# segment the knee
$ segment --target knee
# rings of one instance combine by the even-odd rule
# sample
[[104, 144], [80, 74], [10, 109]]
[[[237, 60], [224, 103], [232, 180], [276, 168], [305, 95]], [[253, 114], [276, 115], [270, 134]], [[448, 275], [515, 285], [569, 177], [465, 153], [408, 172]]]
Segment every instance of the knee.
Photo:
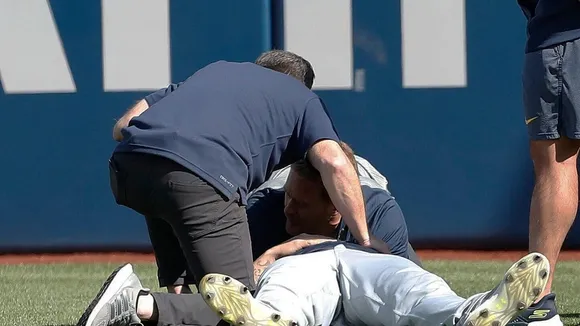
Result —
[[530, 146], [530, 155], [533, 162], [536, 173], [540, 175], [546, 173], [559, 171], [570, 168], [576, 169], [577, 158], [580, 145], [580, 141], [566, 138], [560, 138], [562, 139], [553, 140], [531, 141]]

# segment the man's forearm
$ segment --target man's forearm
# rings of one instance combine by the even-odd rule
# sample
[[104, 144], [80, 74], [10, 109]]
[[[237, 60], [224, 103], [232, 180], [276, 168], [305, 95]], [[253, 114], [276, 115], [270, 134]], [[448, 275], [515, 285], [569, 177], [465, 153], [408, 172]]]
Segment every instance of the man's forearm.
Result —
[[122, 129], [128, 126], [129, 121], [134, 117], [139, 115], [145, 111], [149, 108], [147, 101], [141, 100], [128, 110], [116, 123], [113, 129], [113, 139], [119, 142], [124, 138], [121, 132]]
[[310, 246], [329, 241], [336, 241], [336, 239], [322, 236], [305, 234], [301, 234], [281, 244], [269, 249], [254, 261], [254, 278], [257, 283], [264, 270], [278, 259], [294, 254], [301, 249]]
[[332, 140], [322, 140], [312, 146], [308, 153], [308, 157], [313, 166], [319, 171], [325, 188], [336, 209], [342, 216], [346, 224], [357, 241], [364, 246], [370, 245], [370, 237], [367, 224], [363, 196], [357, 172], [338, 143]]
[[291, 255], [306, 247], [330, 241], [335, 241], [335, 239], [316, 235], [311, 236], [307, 235], [300, 235], [283, 243], [271, 248], [267, 250], [265, 254], [272, 255], [277, 259]]
[[341, 215], [356, 239], [364, 244], [365, 240], [369, 239], [368, 227], [367, 224], [363, 197], [359, 179], [353, 167], [348, 163], [336, 166], [330, 165], [321, 168], [320, 172], [324, 185], [328, 192], [330, 198], [337, 210]]

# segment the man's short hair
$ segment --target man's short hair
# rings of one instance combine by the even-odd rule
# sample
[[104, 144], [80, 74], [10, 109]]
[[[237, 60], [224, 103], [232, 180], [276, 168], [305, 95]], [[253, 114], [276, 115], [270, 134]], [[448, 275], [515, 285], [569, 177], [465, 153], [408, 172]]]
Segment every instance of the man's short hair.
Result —
[[312, 66], [307, 60], [296, 54], [288, 51], [280, 50], [271, 50], [262, 54], [256, 59], [255, 63], [259, 65], [294, 77], [302, 82], [310, 89], [312, 88], [315, 76]]
[[[297, 161], [291, 165], [292, 171], [296, 173], [302, 177], [308, 180], [317, 182], [321, 182], [321, 176], [318, 170], [310, 163], [308, 159], [304, 158]], [[339, 144], [349, 161], [353, 166], [358, 175], [358, 166], [353, 149], [349, 145], [344, 142], [340, 141]], [[324, 196], [328, 198], [328, 193], [324, 189]]]

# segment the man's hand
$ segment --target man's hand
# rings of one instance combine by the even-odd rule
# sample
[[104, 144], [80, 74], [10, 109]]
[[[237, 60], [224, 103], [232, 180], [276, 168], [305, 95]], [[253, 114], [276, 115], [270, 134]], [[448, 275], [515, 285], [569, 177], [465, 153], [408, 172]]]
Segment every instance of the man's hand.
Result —
[[386, 243], [382, 240], [375, 237], [371, 234], [369, 240], [363, 243], [361, 243], [362, 246], [374, 249], [381, 253], [386, 254], [387, 254], [391, 253], [390, 249]]

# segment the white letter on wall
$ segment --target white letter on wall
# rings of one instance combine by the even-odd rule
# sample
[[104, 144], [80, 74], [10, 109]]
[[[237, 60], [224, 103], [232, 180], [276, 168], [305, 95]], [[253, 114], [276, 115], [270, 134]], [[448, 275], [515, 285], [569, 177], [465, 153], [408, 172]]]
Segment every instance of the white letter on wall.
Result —
[[167, 86], [171, 81], [170, 66], [169, 0], [102, 0], [103, 57], [103, 78], [105, 91], [122, 91], [155, 90]]
[[48, 0], [22, 0], [6, 1], [0, 1], [0, 78], [5, 93], [65, 93], [76, 92], [76, 89], [53, 15]]
[[310, 61], [314, 68], [316, 76], [313, 89], [353, 89], [353, 47], [352, 24], [352, 7], [351, 0], [285, 0], [283, 9], [284, 13], [284, 41], [285, 49], [298, 54]]
[[402, 53], [403, 71], [403, 87], [410, 88], [467, 87], [466, 56], [465, 0], [401, 0]]

